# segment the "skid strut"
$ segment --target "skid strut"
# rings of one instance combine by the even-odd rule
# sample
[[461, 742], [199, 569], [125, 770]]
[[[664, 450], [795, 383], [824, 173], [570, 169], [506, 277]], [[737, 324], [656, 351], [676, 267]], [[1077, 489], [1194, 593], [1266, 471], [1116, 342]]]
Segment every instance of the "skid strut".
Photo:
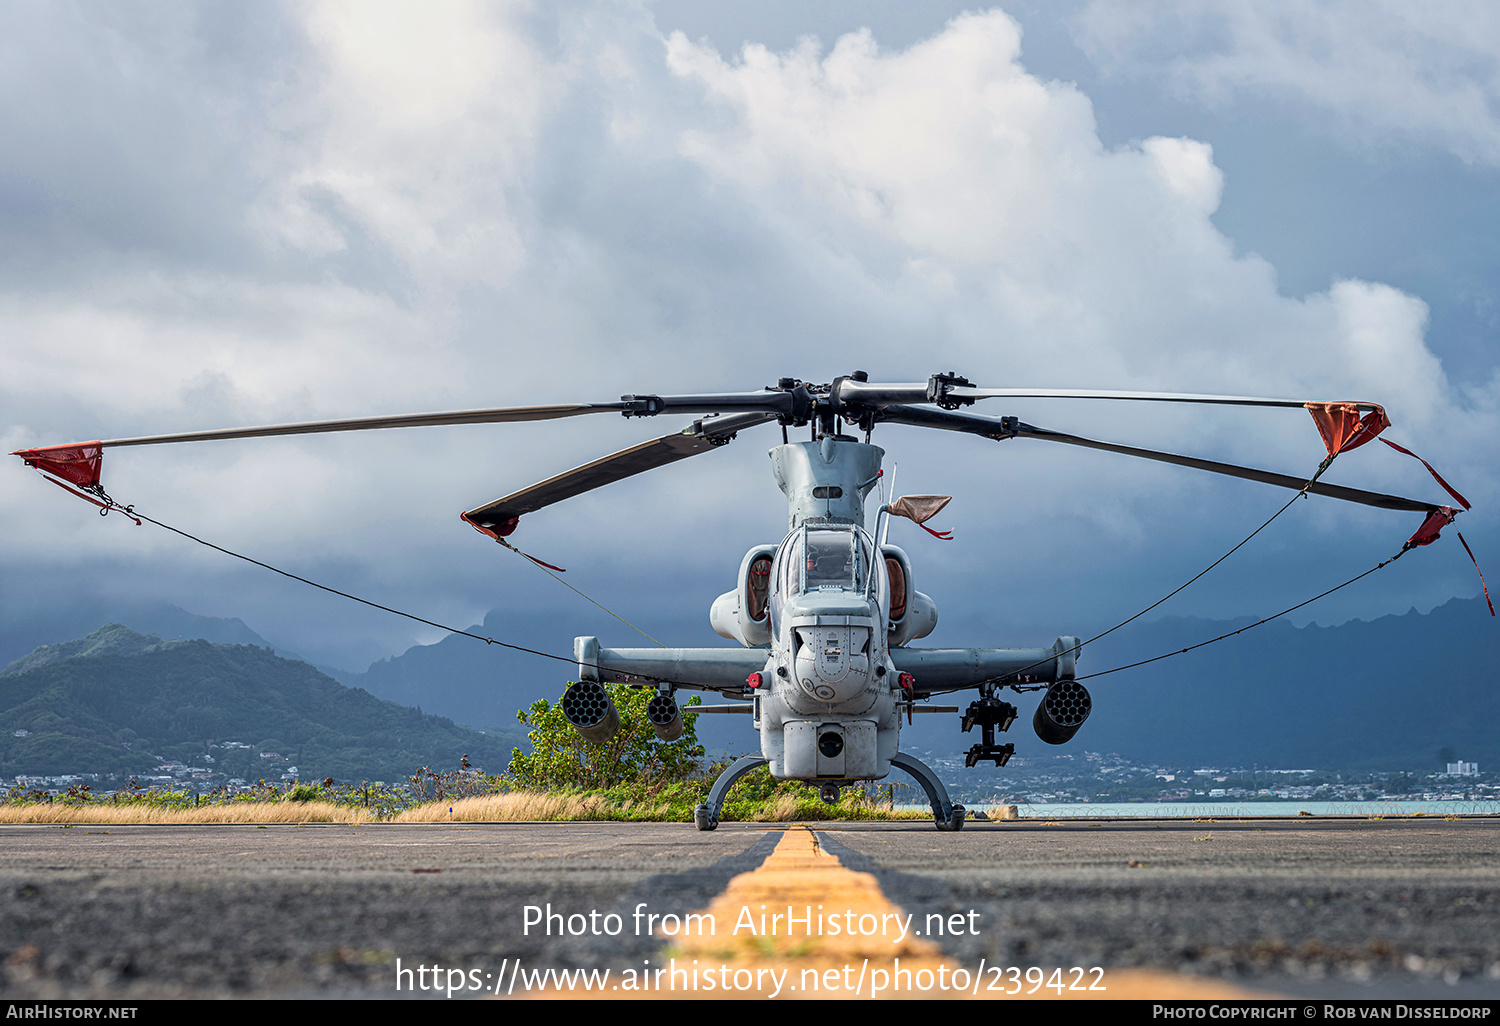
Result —
[[[946, 831], [956, 831], [962, 828], [966, 812], [963, 806], [952, 803], [941, 780], [922, 762], [904, 754], [897, 754], [892, 760], [892, 765], [900, 768], [917, 780], [926, 794], [932, 807], [937, 828]], [[731, 787], [746, 773], [767, 764], [768, 760], [761, 756], [744, 756], [721, 773], [711, 788], [707, 801], [697, 806], [694, 811], [694, 820], [698, 830], [711, 831], [717, 828], [724, 800]]]
[[892, 765], [903, 770], [916, 779], [926, 793], [933, 811], [937, 828], [944, 831], [956, 831], [962, 828], [966, 812], [963, 806], [952, 804], [942, 782], [933, 771], [920, 761], [903, 753], [899, 753], [892, 758]]
[[721, 773], [712, 786], [707, 801], [697, 806], [694, 811], [694, 818], [698, 831], [713, 831], [719, 824], [719, 816], [728, 791], [740, 777], [757, 768], [768, 764], [768, 760], [761, 756], [747, 756], [742, 757]]

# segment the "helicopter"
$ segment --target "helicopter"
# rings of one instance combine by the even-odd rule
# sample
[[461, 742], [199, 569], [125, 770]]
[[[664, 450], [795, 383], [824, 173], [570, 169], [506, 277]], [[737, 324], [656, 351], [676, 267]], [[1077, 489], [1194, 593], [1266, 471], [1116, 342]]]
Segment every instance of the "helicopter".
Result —
[[[777, 422], [783, 440], [769, 451], [774, 479], [788, 502], [788, 524], [780, 542], [755, 545], [741, 559], [733, 588], [712, 602], [709, 620], [716, 634], [739, 643], [737, 648], [605, 648], [596, 636], [575, 638], [577, 677], [560, 700], [566, 721], [587, 741], [608, 741], [621, 725], [606, 684], [652, 688], [647, 715], [659, 739], [671, 742], [684, 733], [678, 690], [716, 692], [728, 704], [692, 707], [691, 712], [747, 714], [760, 738], [760, 753], [741, 757], [721, 773], [693, 815], [698, 830], [716, 829], [727, 792], [741, 776], [764, 765], [776, 779], [807, 781], [830, 803], [850, 784], [880, 780], [899, 768], [923, 787], [939, 831], [960, 831], [967, 817], [936, 772], [898, 746], [902, 717], [960, 709], [929, 704], [934, 695], [973, 689], [977, 694], [960, 716], [963, 733], [979, 727], [981, 739], [964, 752], [966, 766], [1008, 763], [1016, 746], [996, 740], [1020, 715], [998, 692], [1043, 690], [1031, 722], [1040, 741], [1057, 746], [1072, 740], [1092, 712], [1092, 696], [1076, 678], [1081, 641], [1061, 634], [1049, 646], [1028, 648], [923, 648], [910, 645], [932, 633], [939, 618], [934, 600], [914, 588], [913, 562], [903, 549], [885, 542], [892, 516], [924, 523], [947, 503], [947, 496], [906, 496], [880, 505], [871, 530], [865, 502], [882, 478], [884, 450], [871, 442], [876, 425], [896, 424], [969, 434], [998, 442], [1037, 440], [1109, 451], [1386, 509], [1425, 513], [1427, 520], [1408, 544], [1426, 544], [1458, 512], [1450, 507], [1318, 481], [1335, 455], [1369, 441], [1390, 423], [1379, 404], [1172, 393], [979, 387], [954, 372], [934, 374], [924, 383], [881, 384], [856, 371], [820, 385], [788, 377], [758, 391], [687, 395], [630, 394], [614, 402], [515, 407], [312, 422], [127, 438], [15, 451], [15, 455], [100, 507], [121, 509], [99, 485], [105, 448], [406, 427], [535, 421], [611, 412], [630, 418], [697, 414], [687, 427], [618, 451], [459, 514], [471, 527], [507, 547], [523, 516], [619, 480], [721, 448], [749, 429]], [[1154, 402], [1309, 409], [1330, 453], [1312, 480], [1194, 457], [1102, 441], [1033, 426], [1014, 418], [960, 412], [979, 401], [1000, 398]], [[790, 430], [806, 428], [807, 440], [791, 440]]]

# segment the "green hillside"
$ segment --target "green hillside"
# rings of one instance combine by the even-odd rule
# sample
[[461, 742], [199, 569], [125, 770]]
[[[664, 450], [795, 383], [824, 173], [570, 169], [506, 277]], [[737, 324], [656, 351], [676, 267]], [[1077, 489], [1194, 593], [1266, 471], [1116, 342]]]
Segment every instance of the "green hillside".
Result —
[[[168, 759], [203, 768], [212, 755], [212, 768], [228, 777], [274, 777], [293, 764], [302, 779], [399, 780], [426, 766], [452, 770], [466, 753], [473, 765], [493, 772], [505, 768], [518, 737], [484, 734], [342, 685], [307, 664], [283, 659], [261, 647], [192, 641], [165, 642], [114, 623], [78, 641], [42, 647], [0, 671], [0, 779], [22, 774], [99, 773], [143, 774]], [[278, 752], [282, 761], [261, 759], [260, 752]]]

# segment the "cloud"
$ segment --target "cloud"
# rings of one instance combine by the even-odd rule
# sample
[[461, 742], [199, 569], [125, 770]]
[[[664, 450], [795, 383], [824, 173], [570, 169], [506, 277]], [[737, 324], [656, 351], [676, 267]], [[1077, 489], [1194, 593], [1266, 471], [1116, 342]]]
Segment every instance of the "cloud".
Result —
[[1376, 143], [1415, 140], [1445, 148], [1467, 161], [1496, 166], [1500, 156], [1500, 10], [1482, 1], [1411, 5], [1394, 0], [1297, 2], [1293, 0], [1125, 4], [1094, 1], [1074, 18], [1074, 37], [1095, 60], [1117, 74], [1167, 78], [1184, 97], [1211, 103], [1245, 91], [1301, 102], [1330, 112], [1363, 137]]
[[1149, 138], [1136, 145], [1107, 150], [1099, 143], [1089, 100], [1072, 85], [1038, 80], [1020, 65], [1020, 28], [1002, 13], [960, 16], [933, 38], [901, 52], [882, 52], [867, 32], [843, 37], [825, 56], [811, 42], [783, 55], [750, 45], [734, 63], [678, 34], [668, 41], [668, 65], [725, 110], [717, 129], [685, 131], [682, 151], [721, 179], [734, 183], [805, 245], [830, 250], [848, 269], [913, 303], [957, 310], [944, 316], [943, 349], [984, 380], [1065, 381], [1081, 387], [1177, 387], [1257, 394], [1336, 396], [1374, 390], [1410, 420], [1427, 420], [1446, 399], [1442, 368], [1424, 344], [1425, 305], [1387, 286], [1352, 281], [1300, 302], [1277, 294], [1273, 269], [1257, 258], [1240, 256], [1210, 220], [1226, 184], [1207, 144], [1191, 139]]
[[[1496, 417], [1493, 395], [1455, 396], [1425, 340], [1427, 305], [1386, 283], [1349, 280], [1302, 299], [1279, 294], [1273, 266], [1238, 251], [1211, 221], [1228, 181], [1201, 139], [1156, 137], [1114, 148], [1100, 143], [1088, 95], [1026, 70], [1018, 24], [1001, 12], [962, 16], [907, 49], [885, 51], [868, 31], [779, 53], [753, 45], [732, 56], [657, 29], [636, 7], [456, 4], [437, 8], [299, 5], [259, 14], [254, 33], [225, 32], [211, 20], [173, 26], [178, 45], [162, 50], [158, 25], [128, 22], [73, 35], [64, 13], [33, 17], [21, 48], [52, 56], [58, 81], [75, 74], [81, 98], [53, 97], [55, 123], [76, 125], [44, 158], [22, 145], [0, 157], [11, 181], [41, 182], [66, 167], [72, 185], [12, 225], [38, 267], [0, 273], [0, 432], [13, 446], [241, 423], [612, 398], [626, 392], [740, 391], [790, 374], [821, 382], [860, 366], [877, 379], [912, 380], [951, 368], [987, 384], [1227, 392], [1383, 400], [1417, 448], [1445, 444], [1493, 492], [1482, 446]], [[558, 423], [111, 452], [107, 480], [126, 499], [254, 554], [474, 622], [491, 606], [554, 601], [456, 518], [456, 512], [682, 423], [608, 418]], [[1083, 454], [933, 437], [893, 428], [876, 436], [902, 464], [903, 489], [963, 492], [952, 511], [968, 546], [925, 552], [921, 581], [944, 581], [956, 607], [991, 601], [994, 579], [1059, 581], [1027, 614], [1045, 619], [1127, 601], [1170, 533], [1176, 558], [1192, 562], [1248, 516], [1241, 496], [1190, 475]], [[524, 545], [633, 607], [708, 603], [748, 545], [776, 538], [784, 515], [764, 458], [777, 433], [766, 427], [722, 451], [527, 517]], [[118, 555], [106, 589], [148, 580], [173, 602], [292, 634], [291, 648], [315, 654], [323, 631], [280, 581], [256, 585], [160, 538], [92, 534], [17, 466], [0, 469], [1, 555], [33, 578]], [[1313, 467], [1322, 450], [1303, 417], [1020, 403], [1004, 410], [1044, 425], [1291, 470]], [[163, 233], [121, 196], [164, 210], [181, 194], [204, 212], [199, 233]], [[69, 163], [141, 135], [181, 140], [130, 160]], [[1366, 484], [1421, 488], [1404, 464], [1365, 461]], [[1320, 506], [1307, 531], [1367, 521]], [[230, 76], [206, 56], [243, 37]], [[1226, 588], [1216, 609], [1239, 613], [1255, 594]], [[25, 103], [0, 98], [5, 125], [25, 122]], [[113, 124], [69, 115], [112, 103]]]
[[1192, 139], [1153, 137], [1141, 143], [1141, 150], [1154, 160], [1158, 170], [1169, 186], [1189, 204], [1207, 215], [1217, 210], [1222, 194], [1224, 181], [1222, 172], [1214, 165], [1212, 147], [1206, 143]]
[[287, 169], [270, 182], [255, 217], [270, 237], [315, 256], [347, 250], [350, 230], [362, 231], [412, 276], [427, 284], [503, 283], [524, 258], [522, 241], [510, 210], [510, 196], [526, 168], [540, 120], [566, 71], [549, 65], [517, 23], [526, 6], [455, 1], [421, 9], [398, 3], [316, 3], [303, 9], [302, 25], [314, 55], [307, 85], [286, 97], [281, 115], [298, 130], [285, 134]]

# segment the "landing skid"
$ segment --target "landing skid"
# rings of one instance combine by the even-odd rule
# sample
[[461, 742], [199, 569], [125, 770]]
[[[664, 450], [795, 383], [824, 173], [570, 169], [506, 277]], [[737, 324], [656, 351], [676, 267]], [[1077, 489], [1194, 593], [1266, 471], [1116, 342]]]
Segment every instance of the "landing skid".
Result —
[[[901, 769], [917, 780], [925, 792], [932, 807], [937, 828], [943, 831], [958, 831], [963, 827], [966, 811], [963, 806], [952, 804], [941, 780], [921, 761], [903, 754], [897, 754], [892, 760], [892, 765]], [[762, 756], [743, 756], [719, 775], [711, 789], [707, 801], [697, 806], [694, 811], [695, 826], [701, 831], [711, 831], [717, 828], [724, 800], [731, 787], [745, 774], [768, 763]]]
[[892, 765], [903, 770], [917, 780], [924, 790], [932, 807], [937, 828], [941, 831], [958, 831], [963, 827], [966, 811], [963, 806], [952, 803], [940, 778], [922, 762], [906, 754], [899, 753], [892, 758]]
[[740, 777], [761, 766], [767, 765], [768, 760], [760, 756], [743, 756], [720, 774], [711, 788], [707, 801], [697, 806], [694, 811], [694, 819], [697, 829], [701, 831], [711, 831], [717, 828], [722, 807], [727, 793]]

